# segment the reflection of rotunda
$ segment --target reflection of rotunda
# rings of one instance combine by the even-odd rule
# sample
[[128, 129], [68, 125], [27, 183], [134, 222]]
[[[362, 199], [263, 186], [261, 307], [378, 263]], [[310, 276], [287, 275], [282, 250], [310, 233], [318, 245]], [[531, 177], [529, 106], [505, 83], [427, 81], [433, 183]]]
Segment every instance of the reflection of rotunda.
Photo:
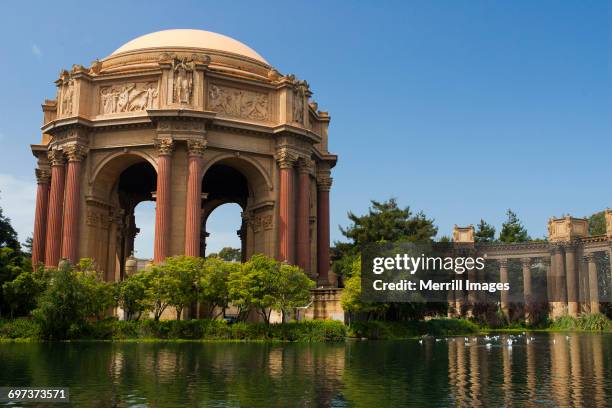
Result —
[[159, 262], [168, 256], [183, 254], [194, 256], [204, 255], [207, 216], [217, 207], [226, 203], [237, 203], [242, 209], [241, 239], [243, 259], [261, 253], [297, 264], [322, 283], [327, 283], [329, 264], [329, 209], [330, 171], [338, 158], [327, 151], [329, 115], [317, 109], [306, 81], [297, 80], [293, 75], [281, 75], [253, 50], [240, 42], [218, 34], [197, 30], [167, 30], [146, 35], [128, 42], [109, 56], [86, 67], [74, 65], [70, 71], [62, 71], [57, 82], [57, 99], [45, 101], [42, 144], [31, 147], [38, 160], [37, 174], [38, 187], [32, 262], [55, 268], [62, 257], [74, 262], [83, 257], [94, 258], [109, 280], [121, 280], [138, 231], [133, 210], [142, 201], [156, 201], [154, 261]]

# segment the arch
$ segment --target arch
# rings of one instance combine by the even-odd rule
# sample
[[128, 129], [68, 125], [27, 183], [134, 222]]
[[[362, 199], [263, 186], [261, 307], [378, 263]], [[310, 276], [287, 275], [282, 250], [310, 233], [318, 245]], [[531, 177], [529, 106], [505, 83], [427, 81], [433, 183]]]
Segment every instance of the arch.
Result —
[[149, 155], [140, 151], [130, 151], [126, 152], [122, 151], [110, 154], [103, 159], [94, 169], [91, 177], [89, 181], [89, 190], [90, 195], [97, 197], [106, 201], [114, 188], [118, 179], [122, 172], [131, 166], [138, 163], [143, 162], [149, 163], [157, 174], [157, 162]]
[[[145, 160], [150, 163], [157, 173], [157, 161], [151, 156], [147, 153], [135, 150], [130, 150], [126, 152], [124, 151], [116, 152], [112, 153], [105, 157], [95, 168], [92, 173], [89, 183], [93, 184], [101, 171], [103, 170], [108, 163], [116, 159], [120, 159], [124, 156], [137, 156]], [[135, 162], [126, 164], [122, 170], [137, 162], [138, 161], [133, 161]]]
[[[264, 167], [255, 160], [247, 156], [237, 155], [234, 153], [221, 153], [206, 161], [205, 165], [202, 172], [202, 181], [207, 171], [215, 164], [224, 164], [234, 168], [244, 174], [250, 185], [256, 185], [263, 179], [269, 191], [273, 191], [273, 184], [270, 176]], [[261, 178], [260, 181], [256, 179]]]

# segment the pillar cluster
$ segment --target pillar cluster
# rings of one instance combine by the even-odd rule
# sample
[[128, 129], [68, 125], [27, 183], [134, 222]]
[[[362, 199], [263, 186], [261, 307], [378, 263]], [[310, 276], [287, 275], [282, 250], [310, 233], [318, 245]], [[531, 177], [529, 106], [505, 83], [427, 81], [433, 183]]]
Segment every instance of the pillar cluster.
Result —
[[[310, 211], [312, 202], [311, 191], [313, 168], [311, 160], [297, 155], [282, 148], [277, 155], [279, 170], [278, 232], [278, 258], [291, 264], [296, 264], [306, 272], [312, 275], [311, 251]], [[329, 194], [332, 178], [327, 174], [319, 174], [316, 178], [316, 190], [317, 228], [316, 232], [317, 252], [317, 261], [316, 268], [318, 275], [317, 281], [319, 285], [327, 286], [330, 282], [328, 277], [330, 264], [329, 249]]]

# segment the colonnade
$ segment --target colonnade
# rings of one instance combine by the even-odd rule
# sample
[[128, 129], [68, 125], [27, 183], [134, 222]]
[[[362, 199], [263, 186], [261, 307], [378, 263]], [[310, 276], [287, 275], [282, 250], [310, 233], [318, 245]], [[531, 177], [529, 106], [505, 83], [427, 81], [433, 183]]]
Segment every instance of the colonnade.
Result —
[[[56, 268], [61, 258], [74, 264], [78, 261], [79, 225], [80, 221], [81, 179], [84, 170], [82, 164], [88, 149], [80, 144], [71, 144], [47, 151], [50, 169], [39, 167], [36, 172], [38, 186], [37, 192], [32, 261], [35, 266], [42, 262], [48, 268]], [[278, 200], [278, 259], [299, 266], [306, 272], [311, 272], [311, 189], [313, 166], [309, 159], [295, 155], [281, 149], [277, 155], [279, 181]], [[157, 173], [154, 251], [154, 263], [160, 263], [170, 255], [171, 240], [172, 187], [173, 179], [172, 172], [175, 141], [171, 138], [158, 138], [155, 142], [157, 153]], [[188, 156], [185, 210], [185, 239], [184, 254], [190, 256], [200, 256], [202, 228], [202, 184], [204, 164], [203, 157], [207, 144], [204, 138], [195, 138], [187, 141]], [[328, 285], [329, 257], [329, 193], [332, 180], [328, 173], [322, 172], [316, 175], [317, 263], [316, 267], [320, 284]], [[245, 226], [241, 225], [241, 239], [245, 239]]]

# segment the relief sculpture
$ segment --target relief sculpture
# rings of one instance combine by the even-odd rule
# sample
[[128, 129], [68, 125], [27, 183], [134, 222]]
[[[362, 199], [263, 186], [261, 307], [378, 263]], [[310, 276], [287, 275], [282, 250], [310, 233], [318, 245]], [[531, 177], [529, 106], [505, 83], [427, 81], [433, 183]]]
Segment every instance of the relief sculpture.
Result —
[[102, 114], [107, 114], [120, 112], [141, 111], [154, 108], [156, 107], [158, 94], [157, 83], [152, 82], [148, 83], [132, 83], [110, 86], [101, 88], [100, 93], [100, 109]]
[[191, 103], [191, 99], [193, 87], [193, 76], [194, 62], [187, 62], [186, 58], [182, 59], [177, 59], [173, 60], [174, 81], [173, 100], [176, 103], [187, 104]]
[[212, 110], [229, 116], [257, 120], [268, 120], [269, 116], [269, 112], [268, 95], [264, 93], [219, 86], [217, 85], [211, 85], [208, 97], [208, 106]]

